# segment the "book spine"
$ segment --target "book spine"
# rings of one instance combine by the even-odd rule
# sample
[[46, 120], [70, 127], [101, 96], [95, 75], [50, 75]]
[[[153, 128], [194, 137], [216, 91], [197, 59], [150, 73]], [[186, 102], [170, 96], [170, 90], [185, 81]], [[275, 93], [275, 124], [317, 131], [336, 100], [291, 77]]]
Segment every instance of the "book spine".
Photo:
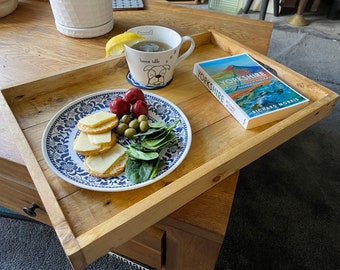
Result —
[[244, 128], [247, 128], [249, 120], [242, 110], [239, 107], [229, 96], [198, 64], [195, 64], [193, 73], [207, 88], [217, 99], [230, 113]]

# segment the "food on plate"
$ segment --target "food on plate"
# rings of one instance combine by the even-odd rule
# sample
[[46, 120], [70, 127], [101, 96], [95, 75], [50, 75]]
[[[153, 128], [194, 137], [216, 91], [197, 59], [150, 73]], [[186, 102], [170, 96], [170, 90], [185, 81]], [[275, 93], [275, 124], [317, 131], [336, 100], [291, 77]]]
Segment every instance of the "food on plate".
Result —
[[145, 101], [145, 98], [144, 94], [142, 90], [136, 87], [132, 87], [128, 89], [124, 95], [124, 99], [131, 104], [134, 104], [137, 100], [141, 100]]
[[[144, 93], [140, 89], [133, 87], [128, 90], [123, 97], [115, 97], [111, 102], [109, 106], [110, 112], [106, 111], [102, 111], [91, 114], [79, 120], [77, 126], [80, 131], [74, 142], [74, 149], [77, 153], [85, 156], [84, 163], [85, 170], [94, 177], [105, 178], [109, 178], [117, 175], [125, 171], [125, 175], [128, 180], [136, 184], [156, 177], [159, 169], [164, 162], [159, 155], [159, 151], [174, 144], [174, 135], [172, 131], [180, 121], [176, 121], [169, 125], [162, 121], [149, 123], [148, 118], [148, 107], [145, 101]], [[117, 136], [122, 136], [129, 140], [127, 145], [123, 146], [117, 143]]]
[[116, 114], [120, 119], [123, 115], [127, 115], [130, 114], [130, 103], [129, 103], [121, 97], [115, 97], [111, 102], [109, 106], [110, 110], [113, 114]]
[[116, 143], [111, 149], [103, 154], [98, 155], [94, 156], [86, 156], [84, 163], [85, 168], [92, 176], [103, 178], [107, 178], [115, 176], [121, 173], [125, 170], [126, 164], [128, 157], [125, 151], [125, 147], [121, 146], [120, 144]]
[[132, 106], [131, 112], [133, 117], [137, 118], [141, 115], [148, 115], [148, 107], [144, 100], [137, 100]]
[[111, 130], [117, 126], [119, 122], [117, 115], [109, 112], [104, 111], [100, 111], [100, 112], [95, 113], [87, 116], [79, 120], [78, 124], [77, 125], [78, 129], [83, 132], [89, 134], [97, 134], [104, 133]]
[[137, 119], [138, 119], [139, 122], [146, 121], [148, 121], [148, 117], [144, 114], [140, 114], [142, 115], [139, 115]]
[[127, 156], [125, 153], [125, 148], [117, 143], [117, 136], [113, 129], [118, 125], [119, 121], [117, 115], [106, 111], [101, 111], [89, 115], [79, 120], [77, 126], [80, 131], [79, 135], [75, 138], [74, 145], [74, 149], [77, 153], [85, 156], [84, 163], [85, 169], [92, 175], [96, 177], [106, 178], [114, 176], [119, 174], [125, 170], [127, 160]]
[[128, 32], [124, 32], [126, 33], [119, 34], [113, 37], [107, 42], [105, 47], [106, 53], [106, 57], [113, 56], [117, 56], [121, 55], [124, 51], [124, 44], [130, 47], [139, 42], [146, 39], [145, 37], [136, 33]]
[[131, 116], [128, 114], [124, 115], [123, 115], [120, 120], [121, 123], [124, 123], [128, 125], [129, 124], [131, 120]]
[[104, 153], [113, 147], [116, 143], [117, 137], [115, 133], [111, 131], [110, 131], [100, 134], [87, 134], [83, 132], [80, 132], [78, 136], [76, 138], [74, 144], [74, 150], [78, 153], [82, 155], [89, 156], [100, 155], [98, 154]]
[[137, 134], [137, 130], [131, 127], [127, 128], [124, 132], [124, 136], [129, 139], [131, 139]]
[[129, 126], [130, 127], [136, 130], [138, 130], [139, 126], [139, 122], [138, 119], [132, 119], [134, 120], [130, 121]]
[[148, 117], [145, 115], [141, 115], [140, 114], [138, 118], [133, 118], [129, 115], [124, 115], [120, 120], [120, 121], [118, 125], [115, 130], [117, 134], [122, 135], [123, 135], [127, 138], [131, 139], [135, 135], [138, 133], [142, 133], [147, 131], [149, 128]]
[[[109, 107], [110, 107], [110, 111], [115, 114], [120, 118], [131, 113], [133, 117], [138, 118], [139, 115], [148, 115], [148, 107], [145, 101], [145, 97], [143, 91], [140, 89], [136, 87], [130, 87], [126, 92], [123, 97], [117, 97], [112, 100]], [[126, 122], [125, 120], [122, 122]]]
[[126, 165], [125, 174], [128, 180], [136, 184], [146, 181], [146, 180], [155, 178], [160, 168], [164, 161], [160, 159], [159, 153], [161, 150], [176, 143], [174, 140], [175, 136], [172, 131], [181, 120], [177, 120], [170, 126], [162, 121], [150, 123], [150, 129], [144, 133], [140, 133], [134, 136], [136, 141], [126, 146], [126, 152], [129, 158]]
[[117, 134], [122, 135], [124, 134], [125, 130], [129, 128], [128, 124], [121, 122], [120, 122], [117, 127], [116, 130]]

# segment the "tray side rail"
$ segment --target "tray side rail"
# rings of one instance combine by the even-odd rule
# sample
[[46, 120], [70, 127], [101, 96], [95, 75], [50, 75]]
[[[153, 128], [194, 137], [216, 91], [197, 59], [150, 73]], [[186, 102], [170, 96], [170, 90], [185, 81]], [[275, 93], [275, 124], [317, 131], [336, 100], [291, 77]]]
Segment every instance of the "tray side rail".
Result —
[[37, 161], [22, 131], [4, 97], [0, 90], [0, 108], [6, 120], [6, 123], [12, 134], [17, 147], [26, 165], [38, 192], [41, 196], [41, 199], [47, 212], [51, 222], [56, 231], [58, 237], [67, 253], [76, 254], [73, 258], [70, 258], [74, 267], [79, 269], [86, 268], [84, 257], [80, 250], [81, 249], [71, 229], [68, 224], [62, 211], [46, 178]]

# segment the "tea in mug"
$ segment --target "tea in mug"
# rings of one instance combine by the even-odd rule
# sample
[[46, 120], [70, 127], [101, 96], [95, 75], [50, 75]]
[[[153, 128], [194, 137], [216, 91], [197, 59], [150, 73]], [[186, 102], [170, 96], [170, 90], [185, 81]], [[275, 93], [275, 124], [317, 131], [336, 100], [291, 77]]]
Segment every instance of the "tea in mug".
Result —
[[132, 48], [136, 50], [147, 52], [159, 52], [167, 50], [171, 48], [168, 44], [161, 42], [157, 41], [146, 40], [139, 42], [131, 47]]

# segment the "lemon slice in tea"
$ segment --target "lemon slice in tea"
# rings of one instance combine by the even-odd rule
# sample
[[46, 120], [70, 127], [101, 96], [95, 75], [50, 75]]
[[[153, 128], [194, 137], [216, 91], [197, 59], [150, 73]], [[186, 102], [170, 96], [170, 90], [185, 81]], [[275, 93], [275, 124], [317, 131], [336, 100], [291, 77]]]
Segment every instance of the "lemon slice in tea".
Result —
[[106, 57], [111, 56], [117, 56], [123, 53], [124, 49], [124, 43], [128, 46], [132, 46], [138, 42], [146, 39], [145, 37], [135, 33], [130, 32], [127, 32], [120, 34], [113, 37], [106, 43], [106, 48], [105, 46], [106, 52]]

